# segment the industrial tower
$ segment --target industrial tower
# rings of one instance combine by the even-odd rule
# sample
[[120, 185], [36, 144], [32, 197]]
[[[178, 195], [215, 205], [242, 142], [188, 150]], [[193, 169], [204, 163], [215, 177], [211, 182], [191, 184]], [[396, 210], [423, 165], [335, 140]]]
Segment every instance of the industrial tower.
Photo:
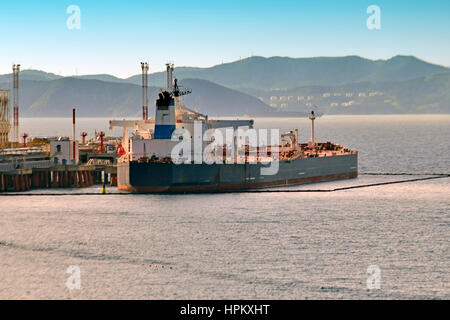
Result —
[[8, 90], [0, 90], [0, 145], [2, 145], [8, 142], [9, 140], [9, 135], [11, 127], [10, 118], [10, 91]]
[[14, 108], [13, 113], [14, 123], [13, 121], [14, 131], [13, 142], [18, 143], [19, 141], [19, 91], [18, 93], [19, 87], [19, 80], [20, 64], [14, 64], [13, 67], [13, 79], [14, 101]]

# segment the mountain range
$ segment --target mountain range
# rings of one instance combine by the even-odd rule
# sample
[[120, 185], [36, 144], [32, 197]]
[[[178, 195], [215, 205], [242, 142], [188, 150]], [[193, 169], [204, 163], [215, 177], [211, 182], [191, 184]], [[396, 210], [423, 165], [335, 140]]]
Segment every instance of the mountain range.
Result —
[[[54, 117], [65, 117], [70, 116], [72, 108], [76, 107], [78, 115], [82, 117], [141, 117], [142, 107], [142, 87], [135, 84], [111, 82], [89, 79], [67, 77], [54, 80], [20, 80], [19, 96], [21, 115], [31, 117], [45, 116]], [[274, 113], [274, 110], [258, 99], [247, 94], [220, 86], [206, 80], [194, 79], [184, 79], [179, 84], [191, 88], [192, 93], [184, 98], [186, 106], [214, 116], [231, 116], [247, 114], [255, 114]], [[156, 100], [159, 87], [149, 87], [149, 113], [152, 117], [154, 113], [154, 103], [150, 103]], [[10, 82], [0, 82], [0, 88], [12, 90]]]
[[[450, 72], [449, 68], [428, 63], [411, 56], [397, 56], [387, 60], [378, 60], [374, 61], [356, 56], [341, 57], [294, 58], [282, 57], [273, 57], [269, 58], [257, 57], [252, 57], [238, 61], [219, 65], [209, 68], [195, 68], [185, 67], [175, 68], [175, 73], [179, 79], [192, 78], [205, 79], [230, 88], [239, 89], [260, 89], [291, 88], [303, 86], [333, 86], [357, 82], [375, 82], [411, 80], [419, 77]], [[165, 82], [165, 72], [153, 73], [149, 80], [155, 85], [162, 86]], [[137, 75], [125, 80], [139, 83], [141, 77]]]
[[[192, 89], [193, 93], [185, 97], [186, 106], [214, 116], [272, 115], [282, 115], [286, 112], [304, 112], [317, 104], [324, 113], [450, 113], [450, 68], [428, 63], [411, 56], [396, 56], [387, 60], [371, 60], [355, 56], [341, 57], [294, 58], [282, 57], [253, 57], [208, 68], [178, 67], [174, 69], [174, 76], [179, 79], [181, 84]], [[84, 116], [109, 116], [113, 117], [140, 116], [141, 104], [141, 74], [124, 79], [105, 74], [64, 77], [54, 74], [36, 70], [25, 70], [20, 73], [20, 100], [21, 116], [66, 116], [72, 107], [76, 106]], [[149, 74], [150, 94], [150, 108], [156, 96], [157, 90], [166, 84], [166, 72], [157, 72]], [[0, 88], [12, 89], [12, 74], [0, 75]], [[137, 63], [137, 70], [141, 69]]]

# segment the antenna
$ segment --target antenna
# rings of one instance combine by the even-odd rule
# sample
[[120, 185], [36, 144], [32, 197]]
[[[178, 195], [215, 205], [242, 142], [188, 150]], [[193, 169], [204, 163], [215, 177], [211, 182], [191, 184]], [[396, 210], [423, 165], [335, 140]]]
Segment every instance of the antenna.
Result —
[[167, 80], [167, 90], [170, 90], [171, 85], [169, 84], [171, 84], [170, 80], [171, 82], [170, 77], [170, 71], [171, 67], [170, 63], [166, 63]]
[[170, 88], [172, 91], [173, 87], [173, 77], [174, 65], [173, 62], [170, 66]]

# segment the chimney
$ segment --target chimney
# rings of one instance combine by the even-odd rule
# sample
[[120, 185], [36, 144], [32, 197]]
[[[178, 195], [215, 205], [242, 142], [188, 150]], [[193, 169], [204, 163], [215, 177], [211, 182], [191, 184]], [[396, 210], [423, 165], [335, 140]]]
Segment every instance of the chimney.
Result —
[[13, 116], [14, 122], [13, 120], [14, 134], [14, 142], [17, 143], [19, 142], [19, 97], [18, 93], [19, 87], [19, 80], [20, 64], [14, 64], [13, 67], [13, 87], [14, 93], [13, 112]]

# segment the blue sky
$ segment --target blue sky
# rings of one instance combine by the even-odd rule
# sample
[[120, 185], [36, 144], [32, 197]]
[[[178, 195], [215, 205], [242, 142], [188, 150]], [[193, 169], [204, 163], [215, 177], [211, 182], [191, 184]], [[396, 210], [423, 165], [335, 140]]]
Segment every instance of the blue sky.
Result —
[[[20, 63], [23, 68], [33, 68], [64, 75], [108, 73], [121, 77], [126, 77], [140, 72], [139, 61], [149, 61], [151, 72], [163, 70], [165, 62], [172, 61], [177, 66], [193, 66], [206, 67], [247, 57], [252, 55], [301, 57], [358, 55], [372, 59], [387, 59], [398, 54], [413, 55], [430, 62], [450, 66], [450, 1], [378, 0], [331, 1], [287, 0], [270, 1], [260, 0], [161, 1], [86, 1], [82, 0], [62, 1], [18, 1], [3, 2], [0, 8], [0, 27], [2, 38], [0, 49], [0, 74], [10, 73], [12, 63]], [[366, 10], [369, 5], [378, 5], [381, 10], [381, 30], [369, 30], [366, 26], [367, 15]], [[69, 5], [77, 5], [81, 10], [81, 30], [69, 30], [65, 24], [70, 15], [65, 12]]]

